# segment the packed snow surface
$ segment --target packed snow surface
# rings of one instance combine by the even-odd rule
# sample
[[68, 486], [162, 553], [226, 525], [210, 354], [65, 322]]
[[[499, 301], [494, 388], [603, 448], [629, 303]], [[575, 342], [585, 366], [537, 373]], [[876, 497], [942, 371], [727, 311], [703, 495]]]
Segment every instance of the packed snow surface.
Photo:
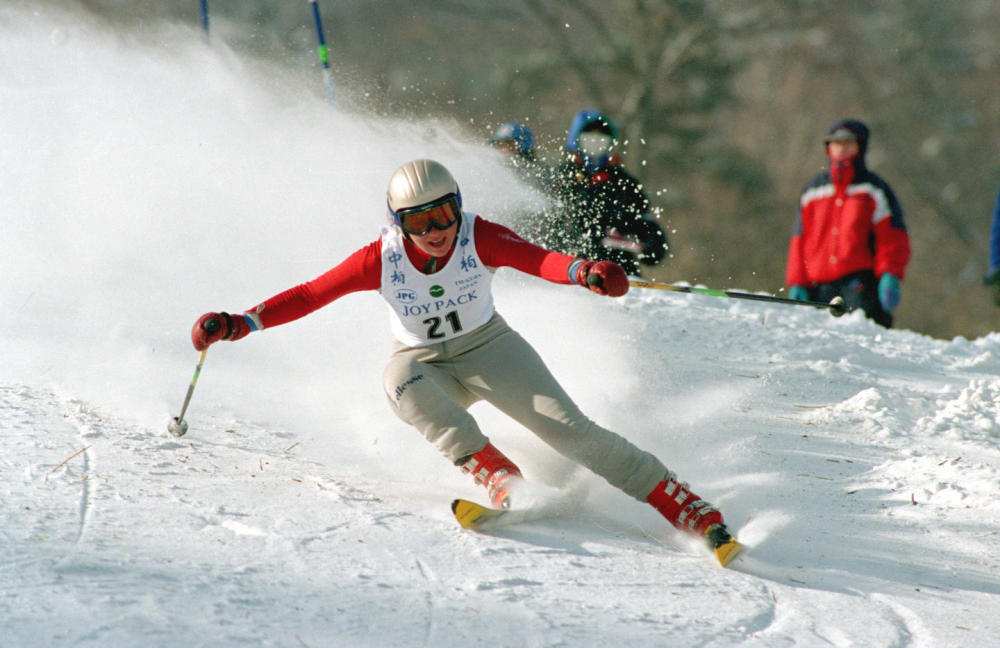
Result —
[[376, 293], [354, 294], [294, 323], [211, 347], [186, 416], [191, 430], [181, 439], [167, 434], [167, 423], [178, 414], [198, 357], [187, 337], [196, 317], [209, 310], [240, 311], [326, 270], [375, 237], [384, 217], [384, 184], [397, 165], [416, 157], [439, 158], [458, 176], [467, 208], [502, 222], [538, 202], [484, 146], [445, 124], [379, 117], [328, 104], [316, 76], [239, 59], [219, 38], [206, 44], [194, 28], [170, 26], [133, 36], [108, 32], [74, 16], [0, 8], [0, 219], [0, 431], [0, 644], [7, 646], [910, 646], [995, 646], [1000, 629], [1000, 335], [946, 341], [876, 326], [854, 313], [838, 320], [811, 308], [639, 289], [615, 300], [500, 269], [494, 282], [498, 309], [539, 351], [584, 412], [655, 454], [723, 512], [749, 551], [723, 570], [705, 548], [672, 530], [653, 510], [563, 459], [509, 419], [483, 405], [472, 408], [484, 429], [533, 481], [532, 497], [552, 515], [483, 535], [460, 529], [449, 513], [454, 496], [485, 501], [485, 493], [389, 411], [379, 383], [390, 340], [385, 307]]

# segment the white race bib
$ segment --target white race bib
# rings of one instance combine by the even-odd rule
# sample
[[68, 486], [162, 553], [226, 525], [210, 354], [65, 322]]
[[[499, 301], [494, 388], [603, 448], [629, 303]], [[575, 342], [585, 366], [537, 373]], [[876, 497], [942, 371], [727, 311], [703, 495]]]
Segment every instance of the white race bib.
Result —
[[483, 264], [477, 253], [474, 238], [474, 215], [464, 214], [456, 238], [456, 246], [447, 264], [435, 274], [427, 275], [412, 265], [405, 252], [403, 235], [397, 226], [384, 226], [381, 231], [381, 251], [382, 257], [381, 294], [388, 304], [393, 335], [402, 343], [411, 347], [425, 346], [457, 337], [486, 323], [494, 314], [494, 304], [491, 289], [492, 271]]

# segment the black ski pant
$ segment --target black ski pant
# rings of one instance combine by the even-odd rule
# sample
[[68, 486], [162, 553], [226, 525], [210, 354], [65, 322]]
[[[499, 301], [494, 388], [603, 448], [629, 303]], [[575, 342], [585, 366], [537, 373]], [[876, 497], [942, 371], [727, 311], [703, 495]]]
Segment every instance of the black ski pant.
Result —
[[893, 321], [893, 315], [883, 309], [878, 297], [878, 280], [872, 270], [864, 270], [850, 274], [828, 283], [818, 284], [810, 288], [810, 299], [827, 303], [837, 296], [843, 297], [846, 307], [850, 310], [861, 308], [868, 317], [886, 328], [891, 328]]

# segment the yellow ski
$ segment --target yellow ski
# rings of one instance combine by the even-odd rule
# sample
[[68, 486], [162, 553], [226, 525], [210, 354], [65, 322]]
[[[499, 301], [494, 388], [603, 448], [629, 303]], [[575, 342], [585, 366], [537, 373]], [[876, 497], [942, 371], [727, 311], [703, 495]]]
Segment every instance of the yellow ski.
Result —
[[705, 536], [709, 546], [714, 552], [720, 564], [725, 566], [738, 555], [745, 548], [730, 533], [723, 523], [713, 525], [706, 530]]
[[719, 546], [714, 548], [715, 555], [722, 566], [726, 566], [729, 562], [740, 554], [745, 547], [734, 539], [733, 539]]
[[465, 499], [455, 499], [452, 503], [451, 508], [456, 519], [463, 528], [475, 530], [491, 522], [495, 521], [508, 513], [508, 510], [490, 508]]
[[[515, 523], [521, 521], [529, 521], [543, 516], [542, 511], [535, 511], [534, 516], [530, 510], [515, 511], [491, 508], [465, 499], [454, 499], [451, 505], [452, 511], [457, 521], [464, 529], [479, 530], [487, 528], [503, 519], [503, 523], [497, 526], [504, 526], [509, 523]], [[706, 538], [712, 548], [717, 559], [722, 566], [726, 566], [744, 550], [744, 546], [730, 536], [723, 525], [716, 525], [722, 529], [713, 528], [706, 534]]]

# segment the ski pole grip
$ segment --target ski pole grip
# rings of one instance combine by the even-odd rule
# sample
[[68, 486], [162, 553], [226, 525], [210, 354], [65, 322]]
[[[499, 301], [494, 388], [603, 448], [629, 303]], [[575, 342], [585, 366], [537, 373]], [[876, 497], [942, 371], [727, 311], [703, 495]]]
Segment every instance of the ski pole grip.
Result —
[[595, 273], [587, 274], [586, 281], [587, 285], [592, 286], [603, 287], [603, 279], [600, 275]]
[[214, 318], [214, 317], [207, 320], [203, 323], [202, 327], [205, 331], [209, 333], [213, 333], [217, 331], [221, 328], [221, 322], [219, 318]]

